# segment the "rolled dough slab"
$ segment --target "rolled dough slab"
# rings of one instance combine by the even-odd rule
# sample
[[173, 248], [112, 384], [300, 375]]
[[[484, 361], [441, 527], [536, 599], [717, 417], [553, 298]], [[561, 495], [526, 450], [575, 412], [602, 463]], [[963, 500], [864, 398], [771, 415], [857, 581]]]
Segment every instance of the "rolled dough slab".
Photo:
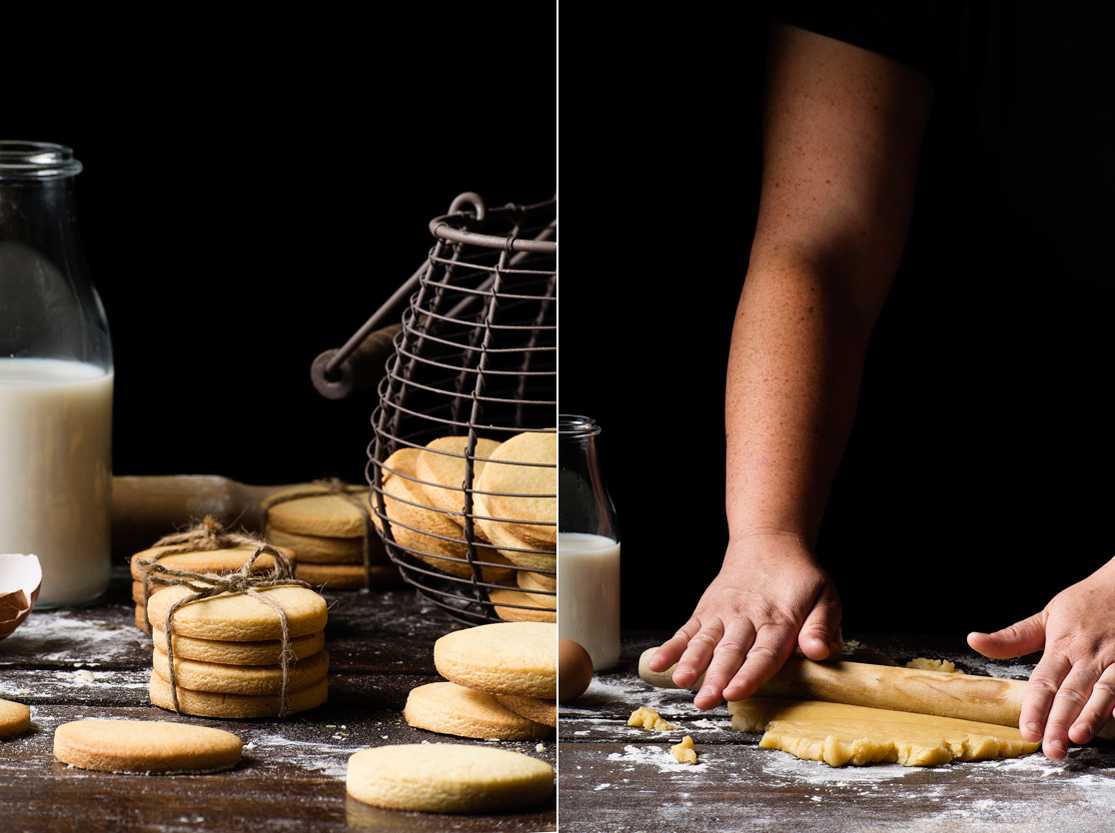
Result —
[[766, 731], [759, 743], [761, 748], [782, 750], [802, 759], [823, 761], [831, 766], [897, 763], [907, 766], [935, 766], [956, 760], [974, 761], [1023, 756], [1036, 751], [1041, 743], [1024, 741], [1016, 728], [952, 718], [827, 702], [755, 698], [728, 704], [734, 729], [749, 732]]

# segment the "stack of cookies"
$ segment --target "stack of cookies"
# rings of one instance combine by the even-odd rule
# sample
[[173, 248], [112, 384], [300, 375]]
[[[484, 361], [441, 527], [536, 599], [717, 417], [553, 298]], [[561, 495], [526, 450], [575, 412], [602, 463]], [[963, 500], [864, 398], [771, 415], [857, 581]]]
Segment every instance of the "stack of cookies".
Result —
[[[221, 718], [262, 718], [304, 711], [325, 703], [328, 693], [328, 655], [324, 648], [324, 630], [327, 618], [326, 601], [317, 593], [301, 586], [262, 587], [249, 594], [224, 593], [184, 604], [173, 613], [168, 634], [167, 617], [174, 603], [194, 595], [192, 589], [182, 586], [167, 587], [151, 597], [148, 607], [154, 645], [153, 668], [149, 691], [152, 704], [173, 710], [172, 678], [168, 644], [173, 648], [173, 675], [180, 713]], [[281, 618], [275, 606], [284, 612], [288, 630], [284, 647]], [[284, 672], [281, 661], [285, 649], [287, 657], [285, 701], [283, 695]]]
[[447, 681], [422, 685], [410, 691], [403, 716], [409, 725], [438, 733], [478, 739], [529, 740], [551, 737], [556, 723], [556, 627], [550, 623], [516, 622], [483, 625], [447, 634], [435, 642], [434, 659], [437, 670]]
[[[302, 484], [277, 491], [265, 501], [268, 540], [277, 546], [291, 549], [297, 556], [296, 577], [317, 586], [332, 590], [361, 589], [369, 585], [376, 587], [396, 584], [398, 577], [377, 537], [367, 535], [367, 489], [348, 485], [339, 493], [319, 484]], [[365, 546], [371, 548], [368, 554], [369, 576], [365, 570]]]
[[[132, 578], [132, 598], [136, 606], [135, 625], [147, 632], [144, 604], [144, 576], [154, 563], [172, 569], [198, 573], [227, 574], [240, 570], [257, 550], [258, 545], [246, 542], [220, 549], [178, 552], [168, 555], [162, 554], [168, 551], [182, 549], [181, 545], [173, 544], [153, 547], [135, 554], [131, 559], [130, 570]], [[252, 569], [255, 574], [269, 573], [275, 566], [273, 557], [265, 552], [256, 561]], [[152, 596], [164, 588], [157, 582], [151, 582], [147, 590]], [[296, 555], [291, 551], [278, 546], [281, 553], [294, 562]]]
[[[556, 526], [556, 434], [530, 432], [517, 435], [501, 444], [489, 439], [477, 438], [473, 454], [473, 533], [483, 581], [506, 586], [489, 592], [495, 614], [508, 621], [556, 621], [555, 570]], [[402, 448], [384, 461], [382, 484], [385, 508], [395, 543], [418, 559], [441, 572], [463, 579], [474, 576], [467, 559], [468, 544], [465, 534], [465, 487], [468, 475], [465, 456], [468, 452], [468, 436], [451, 436], [434, 440], [424, 448]], [[382, 532], [382, 522], [373, 512], [373, 519]]]

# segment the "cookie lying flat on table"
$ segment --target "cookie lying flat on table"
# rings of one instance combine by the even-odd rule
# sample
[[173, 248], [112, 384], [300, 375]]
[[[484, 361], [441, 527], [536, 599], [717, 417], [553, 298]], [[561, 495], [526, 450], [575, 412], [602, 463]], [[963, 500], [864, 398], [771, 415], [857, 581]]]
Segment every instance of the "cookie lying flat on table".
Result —
[[407, 723], [412, 726], [439, 733], [471, 738], [507, 740], [530, 740], [550, 737], [553, 733], [549, 726], [539, 724], [504, 707], [492, 695], [448, 682], [436, 682], [416, 687], [410, 691], [403, 713]]
[[[273, 607], [252, 594], [222, 594], [183, 605], [176, 611], [173, 621], [173, 634], [197, 638], [237, 642], [281, 639], [282, 632], [279, 616]], [[256, 591], [282, 607], [287, 617], [290, 637], [304, 636], [324, 630], [327, 619], [327, 604], [319, 594], [307, 588], [295, 586], [280, 586]], [[153, 595], [148, 604], [148, 614], [153, 626], [163, 628], [168, 612], [175, 602], [193, 595], [187, 586], [175, 586]]]
[[[235, 666], [176, 658], [174, 659], [176, 680], [179, 687], [193, 691], [247, 695], [278, 695], [282, 689], [282, 672], [280, 666]], [[322, 651], [314, 655], [290, 665], [288, 670], [287, 689], [288, 695], [319, 683], [327, 676], [329, 664], [327, 652]], [[153, 657], [153, 671], [170, 684], [170, 663], [166, 654], [156, 648]]]
[[[176, 634], [174, 638], [175, 658], [194, 660], [201, 662], [238, 666], [266, 666], [279, 664], [283, 644], [278, 640], [251, 642], [235, 642], [199, 639]], [[289, 640], [289, 648], [295, 661], [318, 653], [323, 650], [325, 642], [323, 631]], [[152, 640], [157, 651], [166, 654], [167, 642], [165, 631], [157, 627], [152, 630]]]
[[54, 755], [59, 761], [84, 769], [113, 772], [166, 772], [223, 770], [233, 767], [240, 761], [242, 742], [232, 733], [208, 727], [162, 721], [106, 720], [89, 719], [66, 723], [59, 726], [54, 735]]
[[544, 699], [554, 699], [557, 679], [556, 646], [556, 628], [553, 624], [530, 622], [486, 624], [449, 633], [436, 640], [434, 647], [434, 659], [437, 670], [445, 678], [460, 685], [496, 694], [513, 694]]
[[[279, 715], [281, 705], [279, 696], [254, 696], [193, 691], [178, 687], [179, 704], [183, 713], [198, 716], [234, 719], [272, 717]], [[328, 683], [326, 678], [308, 688], [287, 694], [286, 713], [291, 714], [308, 710], [324, 704], [328, 698]], [[152, 673], [149, 687], [149, 696], [153, 705], [170, 710], [174, 709], [170, 685], [160, 675]]]
[[0, 738], [9, 737], [23, 733], [30, 728], [30, 709], [26, 705], [6, 700], [0, 698]]
[[349, 758], [346, 785], [348, 794], [356, 800], [378, 807], [401, 810], [448, 813], [489, 813], [526, 809], [544, 805], [552, 799], [554, 784], [554, 769], [544, 762], [516, 752], [481, 746], [449, 744], [410, 744], [363, 749]]

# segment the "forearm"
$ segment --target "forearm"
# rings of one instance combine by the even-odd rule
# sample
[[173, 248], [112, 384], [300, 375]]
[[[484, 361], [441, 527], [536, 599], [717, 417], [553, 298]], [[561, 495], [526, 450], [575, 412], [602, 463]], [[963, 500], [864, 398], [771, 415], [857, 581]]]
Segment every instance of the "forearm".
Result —
[[726, 391], [726, 510], [732, 539], [757, 533], [789, 533], [813, 544], [831, 484], [853, 422], [872, 317], [856, 309], [836, 265], [813, 262], [802, 256], [766, 253], [755, 251], [741, 297], [733, 332]]

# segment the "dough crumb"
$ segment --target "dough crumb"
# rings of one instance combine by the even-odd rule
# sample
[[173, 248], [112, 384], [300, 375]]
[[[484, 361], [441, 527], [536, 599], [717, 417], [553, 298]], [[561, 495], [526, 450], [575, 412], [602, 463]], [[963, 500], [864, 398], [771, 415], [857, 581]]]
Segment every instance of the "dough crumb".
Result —
[[630, 716], [627, 725], [654, 732], [670, 732], [676, 730], [677, 726], [663, 719], [655, 709], [646, 706], [635, 709]]
[[954, 662], [947, 660], [917, 657], [906, 663], [907, 668], [936, 671], [951, 673], [956, 673], [956, 668]]
[[676, 761], [683, 764], [696, 764], [698, 759], [693, 740], [691, 736], [686, 735], [680, 743], [670, 748], [671, 753]]

